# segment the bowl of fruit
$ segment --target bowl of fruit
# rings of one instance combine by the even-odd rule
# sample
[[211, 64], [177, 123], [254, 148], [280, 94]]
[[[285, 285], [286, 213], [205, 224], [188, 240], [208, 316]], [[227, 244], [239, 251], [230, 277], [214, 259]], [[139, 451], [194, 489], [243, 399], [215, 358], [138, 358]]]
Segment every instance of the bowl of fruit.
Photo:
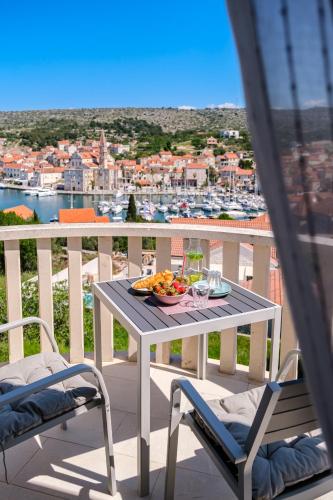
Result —
[[179, 303], [184, 297], [188, 293], [189, 287], [187, 281], [185, 277], [178, 277], [170, 281], [161, 281], [153, 286], [153, 295], [162, 303], [168, 305], [173, 305]]

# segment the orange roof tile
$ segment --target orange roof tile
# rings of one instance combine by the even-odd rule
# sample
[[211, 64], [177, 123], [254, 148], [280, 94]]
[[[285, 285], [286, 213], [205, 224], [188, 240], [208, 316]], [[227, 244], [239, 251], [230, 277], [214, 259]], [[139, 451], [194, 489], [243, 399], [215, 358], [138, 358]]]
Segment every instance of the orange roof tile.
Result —
[[77, 209], [59, 209], [59, 223], [86, 223], [105, 222], [109, 222], [109, 218], [106, 216], [96, 216], [95, 212], [93, 208], [81, 208]]
[[24, 205], [18, 205], [20, 206], [16, 206], [8, 208], [2, 211], [5, 213], [14, 213], [18, 216], [25, 220], [27, 220], [33, 217], [33, 210]]
[[227, 159], [237, 159], [239, 158], [237, 154], [233, 152], [228, 152], [224, 154], [224, 157]]
[[254, 170], [252, 169], [244, 169], [237, 167], [236, 173], [238, 174], [236, 175], [250, 175], [250, 176], [254, 175]]
[[106, 215], [102, 215], [104, 216], [96, 216], [96, 218], [95, 222], [102, 222], [106, 223], [110, 222], [109, 217]]

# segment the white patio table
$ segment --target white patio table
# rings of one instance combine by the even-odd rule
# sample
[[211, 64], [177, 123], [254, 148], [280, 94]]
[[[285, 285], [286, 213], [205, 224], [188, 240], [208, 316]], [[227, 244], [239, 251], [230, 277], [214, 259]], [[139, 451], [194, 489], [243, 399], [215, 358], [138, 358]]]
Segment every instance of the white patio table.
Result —
[[102, 302], [137, 343], [138, 391], [138, 468], [139, 490], [140, 496], [145, 496], [149, 494], [150, 414], [150, 345], [198, 335], [198, 364], [197, 377], [203, 379], [206, 375], [207, 349], [207, 334], [212, 332], [268, 320], [272, 322], [271, 337], [270, 378], [274, 379], [278, 369], [281, 319], [281, 307], [274, 303], [224, 278], [223, 280], [231, 285], [232, 291], [225, 299], [226, 305], [212, 306], [206, 309], [168, 315], [164, 312], [151, 300], [144, 296], [136, 295], [131, 288], [131, 283], [138, 278], [96, 283], [93, 285], [94, 305], [95, 351], [95, 362], [98, 369], [102, 370], [100, 302]]

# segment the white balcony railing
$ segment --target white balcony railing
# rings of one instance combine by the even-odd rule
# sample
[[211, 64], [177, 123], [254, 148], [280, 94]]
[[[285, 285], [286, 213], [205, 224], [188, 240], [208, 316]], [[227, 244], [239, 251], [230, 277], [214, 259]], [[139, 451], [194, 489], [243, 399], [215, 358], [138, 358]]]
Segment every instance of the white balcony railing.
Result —
[[[164, 224], [58, 224], [0, 227], [0, 241], [4, 241], [7, 297], [7, 315], [9, 321], [20, 319], [22, 315], [21, 276], [19, 246], [21, 239], [36, 239], [37, 245], [39, 300], [39, 315], [53, 327], [52, 264], [52, 255], [51, 244], [52, 238], [67, 238], [68, 260], [70, 354], [71, 362], [81, 362], [84, 358], [83, 304], [82, 299], [82, 237], [98, 237], [98, 264], [99, 280], [103, 281], [112, 279], [112, 237], [128, 236], [128, 266], [129, 276], [137, 276], [141, 274], [142, 262], [142, 236], [156, 237], [156, 269], [160, 270], [171, 267], [171, 238], [200, 238], [204, 249], [206, 265], [209, 266], [209, 240], [223, 240], [223, 272], [225, 277], [238, 282], [239, 269], [240, 243], [253, 244], [253, 291], [268, 297], [271, 248], [274, 244], [272, 233], [268, 231], [198, 225]], [[266, 365], [267, 335], [267, 322], [252, 326], [250, 340], [249, 377], [259, 381], [264, 380]], [[236, 369], [237, 347], [236, 330], [230, 329], [221, 335], [220, 371], [233, 374]], [[102, 349], [104, 361], [111, 361], [113, 357], [113, 318], [106, 310], [102, 310]], [[283, 359], [287, 351], [296, 345], [288, 304], [284, 304], [281, 338], [281, 358]], [[196, 368], [196, 360], [197, 338], [191, 338], [182, 341], [182, 366], [188, 368]], [[9, 352], [10, 361], [14, 361], [23, 357], [23, 328], [19, 328], [10, 335]], [[157, 345], [156, 362], [169, 363], [170, 355], [170, 346], [166, 344]], [[128, 355], [130, 360], [135, 360], [136, 346], [130, 338]], [[41, 348], [43, 352], [50, 348], [48, 341], [41, 331]]]

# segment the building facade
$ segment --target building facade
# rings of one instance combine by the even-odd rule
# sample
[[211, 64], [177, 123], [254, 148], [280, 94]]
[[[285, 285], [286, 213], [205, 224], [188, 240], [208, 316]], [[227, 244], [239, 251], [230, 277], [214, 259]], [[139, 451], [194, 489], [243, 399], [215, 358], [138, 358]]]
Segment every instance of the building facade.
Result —
[[82, 158], [78, 153], [74, 153], [71, 157], [68, 166], [64, 171], [64, 189], [67, 191], [80, 191], [85, 192], [91, 190], [93, 186], [93, 169], [89, 168], [82, 162]]
[[109, 158], [108, 152], [108, 148], [105, 136], [104, 130], [102, 130], [100, 139], [99, 148], [99, 164], [98, 168], [94, 169], [94, 189], [108, 191], [118, 187], [118, 168], [114, 163], [113, 159]]

